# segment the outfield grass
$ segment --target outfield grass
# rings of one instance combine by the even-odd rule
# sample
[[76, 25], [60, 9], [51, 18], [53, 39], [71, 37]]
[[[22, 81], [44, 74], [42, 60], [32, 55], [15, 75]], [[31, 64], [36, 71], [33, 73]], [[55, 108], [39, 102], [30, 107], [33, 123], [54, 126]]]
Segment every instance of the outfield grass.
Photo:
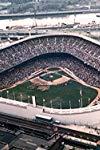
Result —
[[58, 71], [60, 69], [56, 67], [52, 68], [54, 67], [46, 69], [49, 71]]
[[[89, 87], [84, 86], [77, 82], [72, 80], [71, 80], [67, 83], [65, 83], [60, 85], [54, 86], [50, 86], [48, 90], [43, 91], [39, 89], [35, 86], [29, 81], [28, 81], [9, 90], [8, 94], [7, 95], [7, 91], [4, 91], [0, 94], [4, 97], [8, 97], [7, 96], [12, 99], [14, 99], [14, 98], [19, 101], [30, 102], [31, 104], [31, 96], [36, 96], [36, 102], [38, 105], [45, 105], [45, 106], [49, 107], [53, 106], [53, 108], [58, 108], [69, 109], [70, 107], [73, 108], [85, 107], [86, 106], [97, 96], [97, 92], [96, 90]], [[82, 101], [79, 102], [80, 97], [81, 99], [80, 93], [80, 89], [82, 89]], [[43, 103], [43, 99], [45, 99], [45, 100], [44, 104]], [[90, 102], [89, 100], [90, 97]]]

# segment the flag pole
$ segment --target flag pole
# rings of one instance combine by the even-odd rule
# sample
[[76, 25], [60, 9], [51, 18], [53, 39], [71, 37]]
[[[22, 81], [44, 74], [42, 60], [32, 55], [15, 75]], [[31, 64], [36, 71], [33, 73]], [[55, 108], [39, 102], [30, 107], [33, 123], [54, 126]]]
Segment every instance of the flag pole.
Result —
[[9, 99], [9, 91], [7, 89], [7, 99]]
[[80, 96], [81, 104], [81, 108], [83, 106], [82, 95], [83, 97], [82, 89], [80, 87]]
[[69, 99], [69, 101], [70, 113], [71, 115], [71, 101]]
[[52, 104], [52, 100], [50, 101], [51, 105], [51, 114], [52, 112], [52, 108], [53, 108]]

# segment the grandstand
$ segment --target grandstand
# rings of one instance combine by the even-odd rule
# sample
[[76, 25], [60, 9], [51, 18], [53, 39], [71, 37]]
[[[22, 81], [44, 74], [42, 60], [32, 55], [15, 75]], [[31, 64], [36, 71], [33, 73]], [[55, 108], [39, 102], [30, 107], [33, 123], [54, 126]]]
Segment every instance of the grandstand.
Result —
[[83, 80], [87, 83], [94, 86], [100, 87], [100, 83], [99, 79], [100, 75], [99, 75], [98, 71], [88, 66], [79, 60], [72, 56], [68, 54], [47, 54], [42, 56], [40, 56], [34, 59], [34, 58], [17, 66], [16, 67], [1, 73], [0, 76], [0, 84], [1, 82], [0, 88], [1, 90], [5, 88], [9, 87], [15, 83], [22, 80], [26, 78], [30, 75], [37, 70], [42, 69], [40, 68], [53, 67], [58, 67], [60, 66], [65, 68], [65, 67], [69, 69], [76, 74], [79, 78]]
[[[0, 50], [0, 97], [1, 101], [0, 108], [1, 112], [12, 114], [16, 116], [22, 116], [26, 118], [33, 118], [33, 115], [40, 114], [48, 113], [52, 118], [52, 116], [56, 119], [61, 121], [63, 123], [73, 123], [84, 124], [96, 126], [100, 124], [100, 119], [99, 115], [100, 109], [100, 92], [94, 90], [96, 89], [100, 90], [100, 44], [94, 40], [81, 36], [77, 35], [59, 34], [54, 35], [39, 35], [21, 40], [12, 44], [11, 45]], [[19, 104], [23, 104], [22, 99], [21, 90], [26, 89], [27, 102], [31, 102], [33, 94], [27, 92], [32, 92], [37, 89], [29, 85], [30, 89], [26, 88], [30, 81], [29, 79], [32, 79], [38, 76], [43, 80], [54, 82], [57, 78], [58, 81], [63, 75], [67, 75], [61, 70], [58, 69], [61, 68], [66, 69], [68, 72], [67, 77], [75, 81], [73, 76], [75, 76], [81, 81], [86, 81], [82, 83], [84, 84], [86, 89], [82, 91], [83, 96], [81, 97], [80, 88], [80, 84], [78, 90], [78, 94], [79, 96], [75, 98], [73, 95], [72, 100], [75, 100], [75, 102], [64, 99], [67, 103], [65, 108], [65, 103], [60, 102], [63, 99], [53, 99], [56, 100], [55, 106], [51, 103], [51, 99], [48, 99], [48, 103], [46, 104], [47, 101], [44, 102], [44, 98], [40, 101], [36, 101], [36, 106], [33, 106], [33, 104], [25, 104], [25, 106]], [[11, 95], [10, 91], [12, 91], [12, 95], [15, 99], [17, 96], [16, 89], [19, 85], [19, 97], [21, 102], [11, 101]], [[66, 87], [70, 86], [70, 80], [66, 83]], [[85, 92], [89, 95], [84, 99], [83, 97]], [[56, 71], [59, 74], [51, 74]], [[70, 71], [74, 75], [70, 77]], [[88, 87], [90, 87], [90, 92], [87, 91]], [[80, 98], [84, 100], [81, 106], [81, 99]], [[67, 94], [62, 91], [60, 89], [61, 93]], [[4, 98], [1, 98], [5, 92]], [[26, 87], [22, 85], [26, 83]], [[72, 104], [78, 105], [74, 107]], [[15, 88], [14, 92], [11, 90]], [[65, 86], [63, 84], [62, 88]], [[25, 94], [23, 92], [23, 97]], [[47, 92], [47, 88], [45, 91]], [[47, 93], [48, 97], [50, 97]], [[76, 91], [75, 94], [76, 97]], [[76, 82], [75, 85], [76, 87]], [[46, 97], [45, 98], [46, 101]]]
[[100, 71], [100, 59], [99, 61], [100, 55], [100, 46], [95, 43], [92, 42], [77, 36], [67, 35], [42, 35], [44, 36], [39, 36], [32, 38], [28, 38], [19, 42], [20, 43], [12, 44], [12, 45], [1, 50], [0, 53], [1, 70], [0, 70], [1, 72], [12, 67], [17, 65], [34, 57], [37, 56], [47, 53], [59, 53], [59, 52], [71, 54], [72, 55], [83, 61], [85, 63]]
[[100, 47], [99, 43], [95, 41], [79, 35], [58, 34], [56, 35], [44, 35], [32, 37], [27, 38], [23, 40], [21, 40], [11, 45], [0, 50], [0, 84], [1, 82], [0, 88], [1, 90], [10, 86], [19, 81], [25, 79], [23, 78], [28, 78], [29, 75], [42, 67], [43, 68], [52, 66], [57, 67], [61, 66], [65, 68], [65, 67], [69, 69], [73, 72], [81, 79], [90, 85], [98, 87], [100, 87]]
[[34, 94], [36, 106], [37, 105], [42, 106], [51, 107], [59, 109], [62, 108], [62, 109], [77, 108], [89, 106], [88, 105], [92, 102], [94, 103], [91, 105], [97, 104], [92, 101], [98, 101], [98, 96], [100, 95], [98, 89], [93, 87], [89, 86], [82, 81], [74, 75], [71, 71], [66, 68], [62, 68], [60, 67], [58, 68], [48, 68], [42, 69], [31, 74], [28, 78], [23, 81], [19, 82], [16, 83], [6, 90], [6, 89], [1, 92], [2, 97], [18, 100], [16, 101], [22, 101], [27, 103], [32, 103], [32, 97]]

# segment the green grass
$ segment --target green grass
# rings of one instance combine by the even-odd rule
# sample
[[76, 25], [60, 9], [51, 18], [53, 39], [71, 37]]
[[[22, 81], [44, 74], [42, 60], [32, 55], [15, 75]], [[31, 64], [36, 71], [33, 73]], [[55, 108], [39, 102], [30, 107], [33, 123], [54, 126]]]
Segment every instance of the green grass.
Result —
[[52, 72], [54, 73], [49, 73], [41, 75], [40, 78], [45, 80], [48, 81], [52, 81], [62, 77], [62, 75], [56, 72]]
[[[89, 87], [84, 86], [77, 82], [72, 80], [71, 80], [67, 83], [65, 83], [60, 85], [54, 86], [50, 86], [48, 90], [43, 91], [39, 89], [35, 86], [29, 81], [26, 82], [11, 89], [9, 89], [8, 97], [12, 99], [15, 97], [16, 100], [21, 101], [27, 102], [29, 101], [31, 103], [31, 96], [36, 96], [36, 103], [43, 106], [43, 99], [45, 99], [44, 105], [48, 107], [51, 107], [51, 101], [52, 99], [52, 104], [53, 108], [60, 108], [67, 109], [71, 107], [72, 108], [78, 108], [82, 106], [83, 107], [87, 106], [89, 103], [88, 99], [90, 98], [90, 102], [91, 101], [97, 96], [97, 92], [96, 90]], [[80, 89], [82, 89], [82, 103], [79, 103], [80, 95]], [[0, 94], [4, 97], [7, 97], [7, 91], [4, 91]], [[28, 97], [29, 95], [30, 97]]]
[[61, 70], [62, 71], [58, 71], [59, 74], [66, 76], [72, 79], [72, 77], [68, 74], [65, 72]]
[[46, 69], [49, 71], [58, 71], [60, 69], [55, 67], [53, 68], [54, 67]]

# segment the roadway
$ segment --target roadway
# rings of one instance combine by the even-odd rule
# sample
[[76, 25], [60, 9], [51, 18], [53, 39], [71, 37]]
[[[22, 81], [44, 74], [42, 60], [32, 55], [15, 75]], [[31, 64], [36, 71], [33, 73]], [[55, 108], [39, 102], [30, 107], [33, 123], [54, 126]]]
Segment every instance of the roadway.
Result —
[[[16, 105], [12, 103], [15, 102], [11, 100], [12, 104], [10, 103], [0, 103], [0, 112], [8, 114], [13, 114], [15, 116], [24, 117], [22, 118], [32, 119], [34, 118], [36, 114], [47, 115], [52, 117], [56, 120], [58, 120], [63, 123], [66, 124], [72, 124], [85, 125], [89, 125], [91, 126], [100, 128], [100, 109], [92, 111], [91, 110], [87, 112], [81, 113], [73, 114], [70, 112], [74, 110], [72, 108], [69, 113], [63, 114], [60, 113], [56, 114], [58, 113], [53, 113], [53, 109], [51, 107], [50, 112], [46, 113], [47, 112], [43, 112], [43, 108], [39, 106], [35, 107], [33, 105], [29, 104], [27, 104], [27, 106], [25, 108], [20, 106], [21, 104], [17, 106], [17, 103]], [[3, 101], [5, 101], [5, 99], [3, 98], [0, 99]], [[99, 107], [100, 105], [98, 105], [98, 109]], [[94, 105], [93, 109], [95, 107]]]
[[31, 17], [29, 18], [34, 17], [42, 17], [47, 16], [45, 17], [50, 16], [57, 16], [68, 15], [77, 14], [92, 13], [100, 13], [100, 9], [86, 9], [88, 10], [84, 9], [80, 9], [82, 10], [73, 10], [69, 11], [71, 10], [63, 11], [58, 11], [46, 12], [42, 12], [28, 13], [20, 14], [22, 13], [12, 14], [0, 14], [0, 19], [13, 19], [17, 18], [15, 19], [23, 18], [27, 18]]
[[[69, 33], [73, 33], [73, 34], [77, 33], [81, 34], [80, 33], [84, 35], [90, 36], [90, 37], [94, 35], [94, 37], [96, 37], [100, 36], [100, 26], [94, 25], [96, 26], [90, 27], [92, 26], [88, 27], [86, 27], [82, 28], [84, 27], [71, 28], [67, 28], [66, 24], [65, 26], [52, 26], [40, 27], [36, 27], [30, 29], [30, 31], [27, 27], [27, 29], [22, 28], [24, 29], [16, 29], [4, 30], [0, 30], [0, 39], [3, 39], [1, 40], [5, 39], [9, 40], [13, 39], [14, 41], [14, 39], [18, 40], [24, 38], [28, 36], [33, 36], [38, 35], [42, 34], [40, 35], [50, 34], [51, 32], [56, 34], [59, 33], [64, 33], [62, 34]], [[73, 25], [74, 27], [74, 24]]]
[[[18, 36], [16, 35], [20, 36], [27, 35], [31, 34], [31, 35], [47, 33], [52, 30], [52, 31], [59, 32], [58, 29], [63, 33], [64, 32], [63, 30], [67, 31], [67, 33], [70, 29], [72, 31], [70, 32], [81, 31], [87, 32], [91, 31], [90, 32], [92, 31], [99, 32], [100, 28], [100, 25], [97, 26], [97, 25], [85, 27], [80, 27], [82, 26], [75, 28], [69, 27], [68, 29], [67, 25], [61, 26], [61, 25], [59, 26], [45, 26], [47, 27], [43, 26], [39, 27], [34, 27], [30, 29], [26, 28], [25, 30], [25, 28], [21, 29], [20, 28], [14, 29], [4, 30], [0, 30], [0, 37], [4, 36], [8, 37], [9, 36]], [[72, 24], [73, 26], [75, 25], [73, 24]]]

